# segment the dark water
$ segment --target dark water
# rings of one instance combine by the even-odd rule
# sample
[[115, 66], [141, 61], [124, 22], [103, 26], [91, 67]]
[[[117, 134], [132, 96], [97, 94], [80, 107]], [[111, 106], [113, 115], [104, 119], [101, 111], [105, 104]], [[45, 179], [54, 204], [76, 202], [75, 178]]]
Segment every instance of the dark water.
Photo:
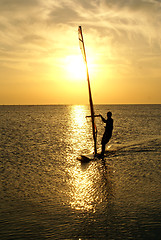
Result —
[[[161, 105], [96, 105], [95, 110], [96, 114], [100, 113], [105, 117], [108, 110], [113, 111], [114, 125], [113, 136], [108, 147], [109, 152], [104, 160], [92, 161], [84, 165], [76, 159], [80, 154], [92, 152], [93, 146], [90, 120], [84, 117], [89, 114], [88, 106], [0, 106], [0, 209], [0, 240], [9, 239], [15, 240], [20, 239], [119, 239], [161, 239], [161, 160], [160, 156], [161, 150], [161, 138], [160, 134], [161, 126]], [[100, 148], [101, 139], [104, 129], [104, 124], [97, 117], [98, 135], [98, 148]]]

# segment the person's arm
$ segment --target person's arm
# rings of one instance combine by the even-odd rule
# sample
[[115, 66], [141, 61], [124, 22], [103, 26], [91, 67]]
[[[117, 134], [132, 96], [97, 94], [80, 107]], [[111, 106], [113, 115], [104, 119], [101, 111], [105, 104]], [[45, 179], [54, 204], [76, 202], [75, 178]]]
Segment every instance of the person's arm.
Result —
[[103, 122], [106, 123], [106, 119], [100, 114], [100, 116]]

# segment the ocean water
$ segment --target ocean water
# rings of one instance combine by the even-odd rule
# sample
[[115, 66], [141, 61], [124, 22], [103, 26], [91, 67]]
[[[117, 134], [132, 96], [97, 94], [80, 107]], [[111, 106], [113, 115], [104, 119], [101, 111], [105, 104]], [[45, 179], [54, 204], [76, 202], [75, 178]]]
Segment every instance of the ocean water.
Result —
[[[0, 240], [47, 239], [76, 239], [80, 240], [95, 239], [161, 239], [161, 137], [160, 133], [161, 127], [161, 105], [95, 105], [95, 114], [101, 113], [105, 118], [107, 110], [113, 111], [114, 129], [112, 138], [107, 147], [108, 152], [104, 160], [91, 161], [87, 163], [81, 163], [77, 158], [82, 154], [93, 152], [93, 144], [90, 119], [84, 117], [89, 114], [89, 106], [54, 106], [0, 106]], [[104, 130], [104, 125], [98, 117], [96, 121], [98, 132], [98, 149], [101, 149], [101, 140]]]

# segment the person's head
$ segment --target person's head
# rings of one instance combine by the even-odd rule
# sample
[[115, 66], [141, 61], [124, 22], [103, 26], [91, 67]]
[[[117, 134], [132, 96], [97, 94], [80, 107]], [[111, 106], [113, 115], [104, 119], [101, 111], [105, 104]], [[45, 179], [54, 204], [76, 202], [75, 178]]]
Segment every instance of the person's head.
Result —
[[112, 117], [112, 112], [108, 111], [110, 112], [107, 112], [107, 117], [110, 118]]

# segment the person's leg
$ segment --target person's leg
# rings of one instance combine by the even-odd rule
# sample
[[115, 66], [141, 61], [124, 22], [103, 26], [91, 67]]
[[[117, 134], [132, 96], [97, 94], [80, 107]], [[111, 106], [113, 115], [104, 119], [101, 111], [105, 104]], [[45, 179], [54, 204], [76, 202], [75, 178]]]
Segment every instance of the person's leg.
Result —
[[105, 136], [107, 137], [103, 136], [102, 140], [101, 144], [102, 142], [102, 150], [101, 155], [104, 156], [105, 151], [105, 147], [108, 142], [109, 142], [110, 138], [110, 136]]

